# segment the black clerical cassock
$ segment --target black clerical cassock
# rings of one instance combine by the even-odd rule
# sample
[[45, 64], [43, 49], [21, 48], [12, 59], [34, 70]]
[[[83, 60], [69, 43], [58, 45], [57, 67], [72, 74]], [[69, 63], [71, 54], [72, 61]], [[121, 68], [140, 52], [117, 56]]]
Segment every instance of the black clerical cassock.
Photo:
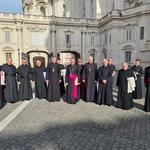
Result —
[[78, 82], [80, 83], [78, 87], [79, 88], [78, 93], [80, 94], [78, 94], [80, 99], [84, 99], [84, 93], [85, 83], [83, 81], [83, 71], [84, 65], [80, 64], [82, 65], [79, 65], [79, 73]]
[[32, 99], [32, 93], [31, 82], [30, 82], [32, 79], [32, 68], [29, 66], [31, 65], [23, 64], [22, 65], [18, 67], [17, 72], [18, 76], [17, 77], [18, 82], [20, 82], [19, 87], [19, 99], [22, 100], [28, 100]]
[[128, 89], [128, 83], [127, 78], [132, 77], [134, 77], [133, 72], [131, 69], [124, 70], [122, 69], [120, 70], [119, 70], [117, 79], [117, 83], [116, 85], [118, 86], [118, 90], [117, 103], [117, 108], [119, 108], [127, 110], [132, 108], [133, 106], [133, 100], [132, 93], [127, 93]]
[[[61, 97], [65, 92], [64, 79], [63, 75], [61, 75], [61, 76], [60, 89]], [[61, 70], [65, 69], [64, 65], [60, 64], [59, 63], [60, 67]]]
[[145, 102], [144, 109], [146, 112], [150, 112], [150, 66], [146, 68], [145, 69], [144, 82], [145, 82], [146, 92]]
[[35, 97], [40, 98], [38, 99], [45, 98], [46, 98], [46, 78], [43, 77], [46, 75], [46, 68], [43, 66], [35, 66], [33, 69], [33, 81], [35, 81]]
[[97, 83], [96, 85], [97, 77], [97, 65], [98, 64], [94, 63], [89, 64], [91, 63], [87, 63], [84, 65], [83, 74], [83, 80], [85, 81], [85, 85], [84, 98], [86, 102], [92, 102], [97, 100], [96, 95], [97, 97]]
[[[112, 89], [111, 84], [112, 70], [109, 65], [105, 66], [101, 66], [98, 70], [99, 86], [98, 92], [97, 103], [99, 104], [103, 104], [112, 105], [113, 103]], [[103, 80], [106, 80], [106, 82], [104, 85]]]
[[1, 72], [2, 70], [5, 74], [5, 81], [4, 96], [4, 100], [7, 102], [14, 102], [18, 101], [18, 93], [17, 88], [16, 73], [16, 67], [13, 65], [8, 65], [7, 63], [1, 66]]
[[142, 89], [141, 76], [143, 76], [144, 72], [143, 73], [143, 68], [142, 67], [138, 65], [138, 66], [135, 65], [130, 68], [135, 72], [139, 72], [138, 73], [135, 77], [135, 82], [136, 84], [135, 91], [133, 91], [133, 98], [136, 99], [141, 99], [142, 97]]
[[66, 87], [66, 102], [70, 104], [75, 104], [78, 100], [79, 96], [78, 98], [78, 85], [75, 84], [75, 81], [78, 77], [78, 73], [79, 73], [78, 69], [78, 65], [77, 64], [71, 65], [71, 64], [67, 66], [66, 69], [65, 83], [69, 83], [68, 84]]
[[61, 79], [61, 69], [59, 64], [57, 63], [49, 63], [47, 67], [46, 76], [46, 80], [50, 81], [48, 83], [47, 99], [47, 100], [52, 102], [55, 101], [60, 101], [60, 96], [61, 98], [60, 91], [60, 84], [59, 86]]

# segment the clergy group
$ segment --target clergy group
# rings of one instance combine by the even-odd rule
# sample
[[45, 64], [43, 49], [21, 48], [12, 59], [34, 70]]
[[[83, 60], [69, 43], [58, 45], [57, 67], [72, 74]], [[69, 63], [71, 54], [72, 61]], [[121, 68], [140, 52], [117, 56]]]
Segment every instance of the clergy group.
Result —
[[[118, 93], [116, 107], [127, 110], [133, 108], [134, 104], [133, 99], [142, 99], [142, 82], [141, 78], [144, 74], [144, 82], [146, 89], [146, 94], [145, 98], [144, 111], [150, 112], [150, 67], [145, 68], [145, 72], [140, 65], [140, 59], [136, 59], [134, 66], [129, 66], [127, 62], [122, 62], [122, 68], [117, 73], [115, 65], [113, 65], [113, 58], [104, 59], [102, 62], [102, 66], [98, 68], [96, 63], [93, 62], [93, 57], [91, 56], [88, 57], [88, 63], [83, 64], [81, 58], [75, 59], [74, 57], [70, 58], [70, 64], [65, 67], [61, 63], [61, 59], [54, 56], [51, 56], [51, 62], [46, 66], [48, 67], [43, 66], [40, 60], [36, 60], [35, 67], [31, 68], [26, 59], [22, 59], [22, 64], [17, 69], [13, 64], [12, 58], [7, 58], [6, 63], [1, 66], [0, 69], [1, 82], [0, 89], [0, 106], [1, 108], [8, 103], [14, 103], [18, 101], [29, 100], [33, 98], [33, 92], [35, 97], [39, 99], [45, 99], [50, 102], [60, 101], [61, 97], [67, 104], [76, 104], [79, 100], [83, 100], [86, 102], [93, 102], [98, 105], [107, 105], [109, 106], [114, 105], [113, 94], [114, 80], [114, 76], [117, 75], [116, 85], [118, 88]], [[33, 89], [33, 84], [35, 85]]]

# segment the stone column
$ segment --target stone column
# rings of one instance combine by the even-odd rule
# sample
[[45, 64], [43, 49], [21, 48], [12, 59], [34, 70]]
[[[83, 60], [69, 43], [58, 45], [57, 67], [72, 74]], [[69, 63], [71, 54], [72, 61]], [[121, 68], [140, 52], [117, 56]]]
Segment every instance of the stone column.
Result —
[[85, 5], [85, 12], [86, 10], [85, 14], [85, 18], [90, 19], [91, 17], [90, 18], [91, 12], [91, 1], [90, 0], [86, 0]]
[[81, 37], [82, 41], [82, 47], [81, 56], [84, 64], [86, 61], [86, 32], [84, 31], [80, 34], [82, 34], [82, 39]]
[[21, 56], [21, 52], [23, 51], [23, 46], [22, 41], [23, 43], [22, 38], [22, 27], [20, 26], [16, 26], [17, 36], [17, 45], [18, 59], [18, 67], [21, 63], [21, 58], [22, 60]]
[[56, 30], [52, 29], [54, 30], [51, 30], [52, 37], [51, 35], [52, 39], [52, 46], [51, 46], [54, 57], [55, 56], [57, 51], [56, 48]]
[[75, 0], [71, 0], [71, 16], [70, 17], [74, 18], [75, 16], [75, 9], [74, 6], [75, 8], [74, 1]]
[[96, 13], [97, 9], [96, 6], [97, 8], [96, 1], [97, 0], [93, 0], [93, 14], [92, 18], [95, 19], [96, 19], [96, 14], [97, 12]]

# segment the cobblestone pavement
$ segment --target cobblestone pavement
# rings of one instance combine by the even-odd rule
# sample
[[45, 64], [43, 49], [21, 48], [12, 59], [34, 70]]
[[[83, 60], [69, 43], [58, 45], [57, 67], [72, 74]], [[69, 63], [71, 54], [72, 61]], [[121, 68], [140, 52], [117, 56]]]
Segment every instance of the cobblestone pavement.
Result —
[[[143, 111], [144, 99], [134, 101], [136, 106], [132, 109], [127, 111], [125, 110], [117, 109], [113, 106], [100, 106], [93, 103], [86, 103], [81, 100], [75, 105], [66, 104], [65, 102], [54, 102], [50, 103], [43, 99], [42, 100], [34, 99], [0, 134], [0, 150], [150, 150], [150, 114]], [[9, 104], [2, 110], [0, 110], [0, 121], [4, 118], [3, 115], [6, 116], [6, 114], [12, 111], [22, 103], [21, 102], [14, 104]], [[114, 94], [114, 98], [115, 100], [116, 91]]]

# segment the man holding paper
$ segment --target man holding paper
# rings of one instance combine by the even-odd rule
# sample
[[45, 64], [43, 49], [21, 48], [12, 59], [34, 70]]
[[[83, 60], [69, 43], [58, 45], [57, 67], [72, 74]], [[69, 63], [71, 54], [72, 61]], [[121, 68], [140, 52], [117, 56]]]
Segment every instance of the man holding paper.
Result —
[[4, 99], [6, 102], [10, 102], [13, 103], [18, 101], [18, 92], [17, 88], [16, 73], [16, 67], [11, 63], [13, 62], [12, 58], [7, 58], [7, 60], [6, 64], [5, 64], [1, 66], [1, 71], [4, 72], [5, 76], [5, 80], [4, 95]]
[[133, 101], [132, 92], [128, 92], [128, 84], [129, 86], [128, 82], [129, 78], [134, 77], [133, 71], [130, 69], [128, 69], [128, 64], [125, 62], [123, 62], [122, 64], [122, 68], [123, 69], [119, 70], [117, 80], [117, 84], [116, 84], [118, 87], [117, 105], [117, 108], [125, 109], [126, 110], [131, 109], [133, 106]]

